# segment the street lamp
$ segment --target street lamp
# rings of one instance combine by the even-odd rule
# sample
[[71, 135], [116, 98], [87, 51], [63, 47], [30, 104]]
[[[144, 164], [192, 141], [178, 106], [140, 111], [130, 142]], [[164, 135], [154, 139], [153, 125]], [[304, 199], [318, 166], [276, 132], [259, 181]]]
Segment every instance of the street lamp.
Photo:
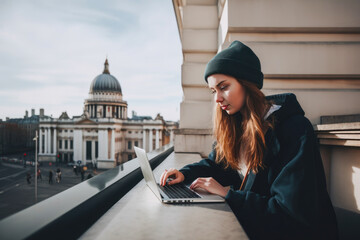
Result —
[[35, 181], [35, 204], [37, 201], [37, 147], [38, 131], [36, 131], [36, 135], [34, 139], [33, 139], [35, 142], [35, 177], [34, 175]]

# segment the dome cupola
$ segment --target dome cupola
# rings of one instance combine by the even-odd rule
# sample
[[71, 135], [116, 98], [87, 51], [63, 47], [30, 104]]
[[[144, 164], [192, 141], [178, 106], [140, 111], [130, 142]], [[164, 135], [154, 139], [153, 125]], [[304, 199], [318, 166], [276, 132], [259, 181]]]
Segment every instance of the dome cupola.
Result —
[[91, 84], [89, 93], [91, 94], [100, 93], [120, 93], [122, 96], [122, 92], [121, 87], [118, 81], [114, 76], [110, 74], [108, 60], [107, 58], [104, 64], [104, 69], [103, 73], [94, 78], [94, 79]]

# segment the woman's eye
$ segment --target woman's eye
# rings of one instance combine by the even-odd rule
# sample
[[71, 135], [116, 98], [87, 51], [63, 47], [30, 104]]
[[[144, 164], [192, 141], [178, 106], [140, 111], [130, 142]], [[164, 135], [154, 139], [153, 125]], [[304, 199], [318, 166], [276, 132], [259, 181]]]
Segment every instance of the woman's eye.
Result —
[[227, 85], [224, 85], [220, 86], [220, 88], [221, 90], [225, 90], [227, 87]]
[[211, 92], [211, 94], [215, 94], [216, 92], [216, 91], [212, 89]]

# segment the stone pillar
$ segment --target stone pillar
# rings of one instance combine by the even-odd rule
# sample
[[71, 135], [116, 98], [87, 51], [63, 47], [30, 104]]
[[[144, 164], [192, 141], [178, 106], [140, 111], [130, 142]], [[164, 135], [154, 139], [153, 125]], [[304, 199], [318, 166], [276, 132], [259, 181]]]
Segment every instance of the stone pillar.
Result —
[[86, 143], [86, 142], [83, 138], [82, 140], [82, 144], [81, 142], [82, 146], [82, 158], [81, 160], [83, 165], [86, 165], [86, 146], [87, 148]]
[[159, 131], [161, 130], [156, 130], [156, 149], [160, 148], [159, 147]]
[[[82, 131], [79, 129], [74, 129], [73, 147], [74, 155], [73, 154], [73, 159], [75, 162], [79, 160], [82, 160], [82, 147], [83, 149], [82, 140]], [[64, 144], [63, 145], [64, 147]]]
[[49, 126], [47, 133], [48, 134], [47, 137], [47, 144], [46, 142], [47, 149], [46, 153], [49, 154], [51, 153], [51, 129]]
[[149, 129], [149, 151], [150, 153], [153, 149], [153, 140], [152, 142], [153, 138], [153, 134], [152, 129]]
[[174, 139], [174, 131], [172, 130], [170, 130], [170, 143], [173, 143]]
[[96, 160], [95, 153], [95, 141], [92, 141], [92, 145], [91, 150], [92, 148], [91, 157], [92, 162], [94, 165]]
[[47, 154], [47, 140], [48, 134], [47, 133], [48, 129], [46, 128], [44, 128], [44, 154]]
[[146, 150], [146, 129], [143, 129], [143, 141], [142, 148]]
[[[212, 97], [207, 88], [203, 77], [205, 68], [207, 63], [217, 52], [224, 33], [227, 28], [219, 30], [219, 15], [223, 12], [217, 8], [232, 0], [226, 1], [192, 1], [191, 5], [184, 1], [173, 1], [176, 16], [180, 34], [184, 59], [182, 66], [181, 79], [183, 94], [183, 98], [180, 104], [180, 119], [179, 128], [176, 132], [175, 139], [172, 137], [171, 141], [175, 141], [174, 148], [174, 152], [198, 152], [205, 156], [211, 151], [211, 142], [212, 138], [211, 134], [204, 134], [204, 132], [211, 132], [212, 126]], [[220, 20], [224, 21], [225, 18]]]
[[42, 151], [42, 128], [39, 128], [39, 154], [40, 154], [44, 153]]
[[56, 141], [57, 136], [57, 132], [55, 127], [53, 130], [54, 131], [53, 134], [53, 153], [55, 156], [57, 151], [56, 147], [56, 143], [57, 139]]
[[99, 130], [98, 133], [98, 152], [99, 154], [98, 159], [101, 160], [107, 160], [108, 158], [108, 143], [107, 130]]
[[115, 131], [116, 130], [112, 129], [111, 134], [111, 154], [110, 159], [115, 159]]

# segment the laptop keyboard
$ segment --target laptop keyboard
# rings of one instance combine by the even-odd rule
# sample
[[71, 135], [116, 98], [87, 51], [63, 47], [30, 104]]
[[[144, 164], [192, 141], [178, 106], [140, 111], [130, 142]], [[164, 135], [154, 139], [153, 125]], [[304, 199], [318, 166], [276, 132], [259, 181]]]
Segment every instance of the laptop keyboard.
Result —
[[158, 184], [158, 185], [161, 189], [163, 191], [167, 194], [169, 198], [173, 199], [180, 198], [201, 198], [199, 195], [188, 188], [184, 185], [180, 184], [172, 185], [168, 185], [162, 186]]

